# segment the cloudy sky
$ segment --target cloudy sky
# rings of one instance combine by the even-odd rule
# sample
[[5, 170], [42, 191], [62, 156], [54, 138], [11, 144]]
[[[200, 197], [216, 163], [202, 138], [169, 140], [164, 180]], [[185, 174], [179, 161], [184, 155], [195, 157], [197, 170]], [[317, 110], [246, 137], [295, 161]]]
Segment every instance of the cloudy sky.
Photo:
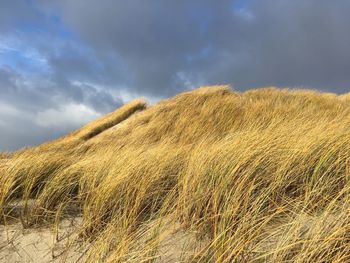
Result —
[[55, 0], [0, 0], [0, 150], [12, 150], [36, 144], [63, 134], [99, 116], [116, 108], [132, 98], [143, 96], [153, 102], [199, 85], [228, 84], [239, 90], [271, 85], [283, 87], [307, 87], [339, 93], [350, 91], [350, 0], [219, 0]]

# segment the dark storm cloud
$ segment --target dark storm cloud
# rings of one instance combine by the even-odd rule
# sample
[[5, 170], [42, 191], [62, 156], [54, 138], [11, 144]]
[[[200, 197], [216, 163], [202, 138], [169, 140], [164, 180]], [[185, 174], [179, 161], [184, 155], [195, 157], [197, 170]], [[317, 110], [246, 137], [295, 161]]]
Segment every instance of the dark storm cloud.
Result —
[[201, 85], [220, 84], [230, 84], [240, 90], [270, 85], [296, 87], [308, 87], [340, 93], [349, 91], [350, 77], [350, 33], [348, 29], [350, 22], [350, 0], [329, 1], [325, 0], [224, 0], [220, 1], [204, 0], [130, 0], [126, 1], [112, 0], [50, 0], [14, 0], [0, 2], [0, 139], [0, 149], [13, 149], [21, 146], [34, 144], [71, 130], [99, 115], [112, 110], [122, 104], [120, 97], [129, 99], [138, 96], [145, 96], [152, 100], [172, 95], [180, 91]]
[[0, 1], [0, 29], [3, 30], [8, 30], [12, 29], [11, 24], [24, 22], [28, 20], [28, 19], [33, 20], [37, 19], [36, 18], [36, 14], [30, 11], [31, 7], [28, 1], [17, 0], [5, 1], [7, 0], [3, 1]]
[[[212, 27], [211, 23], [216, 21], [215, 14], [225, 15], [230, 9], [230, 1], [223, 1], [217, 5], [210, 1], [106, 1], [102, 4], [98, 1], [66, 1], [63, 5], [63, 15], [67, 22], [75, 26], [84, 38], [102, 55], [105, 50], [111, 51], [121, 57], [124, 64], [128, 71], [128, 77], [125, 83], [136, 91], [150, 95], [162, 96], [171, 94], [184, 89], [183, 83], [179, 83], [177, 74], [189, 67], [189, 57], [207, 47], [210, 43], [207, 30]], [[227, 4], [229, 8], [226, 10]]]
[[[52, 71], [51, 76], [51, 80], [62, 94], [78, 103], [82, 103], [91, 107], [98, 112], [105, 112], [110, 111], [122, 105], [122, 100], [113, 98], [104, 85], [108, 85], [111, 83], [106, 75], [105, 66], [100, 63], [91, 51], [71, 45], [65, 45], [58, 51], [47, 54], [47, 62]], [[99, 88], [90, 83], [98, 83], [101, 87]]]
[[128, 71], [130, 88], [150, 94], [163, 95], [171, 94], [185, 88], [185, 83], [195, 86], [201, 84], [230, 83], [241, 89], [267, 85], [296, 86], [310, 86], [330, 91], [343, 92], [348, 90], [349, 82], [350, 35], [348, 31], [350, 2], [345, 0], [334, 1], [318, 0], [303, 1], [305, 0], [225, 1], [141, 1], [137, 0], [123, 1], [111, 1], [78, 0], [61, 2], [62, 13], [65, 20], [77, 30], [85, 40], [99, 52], [106, 50], [112, 51], [122, 56]]
[[249, 9], [255, 17], [247, 27], [248, 34], [242, 41], [244, 45], [243, 51], [249, 55], [241, 61], [242, 68], [246, 73], [236, 80], [239, 87], [254, 87], [260, 85], [306, 86], [338, 92], [349, 91], [350, 77], [350, 54], [348, 48], [350, 44], [350, 34], [348, 27], [350, 20], [348, 13], [350, 6], [350, 1], [325, 1], [321, 0], [303, 1], [285, 1], [269, 0], [265, 1], [255, 1]]

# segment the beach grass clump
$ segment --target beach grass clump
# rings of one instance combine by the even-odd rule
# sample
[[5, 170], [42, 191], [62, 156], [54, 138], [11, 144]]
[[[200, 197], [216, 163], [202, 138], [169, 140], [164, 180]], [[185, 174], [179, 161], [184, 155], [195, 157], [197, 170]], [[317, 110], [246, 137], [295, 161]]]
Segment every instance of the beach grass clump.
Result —
[[86, 262], [319, 262], [348, 262], [350, 257], [350, 104], [346, 97], [317, 91], [265, 88], [243, 92], [236, 92], [225, 86], [216, 86], [189, 91], [147, 107], [144, 101], [137, 100], [69, 135], [37, 147], [21, 150], [8, 156], [0, 154], [0, 209], [4, 219], [9, 218], [9, 208], [18, 203], [22, 220], [28, 226], [57, 221], [64, 217], [81, 217], [82, 222], [78, 230], [80, 238], [90, 244], [85, 256]]

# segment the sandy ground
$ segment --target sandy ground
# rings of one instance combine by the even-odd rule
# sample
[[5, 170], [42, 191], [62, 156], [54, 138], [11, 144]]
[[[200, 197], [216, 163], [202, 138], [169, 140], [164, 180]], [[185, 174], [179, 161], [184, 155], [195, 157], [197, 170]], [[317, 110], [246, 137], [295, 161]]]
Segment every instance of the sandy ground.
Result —
[[[35, 263], [60, 262], [75, 263], [84, 262], [84, 257], [87, 246], [77, 242], [77, 235], [75, 231], [81, 219], [77, 218], [73, 220], [65, 220], [61, 222], [59, 230], [52, 228], [34, 228], [24, 229], [20, 223], [13, 224], [6, 226], [0, 224], [0, 263], [19, 263], [26, 262], [30, 263], [35, 262]], [[195, 253], [200, 246], [197, 242], [193, 234], [186, 234], [181, 231], [176, 231], [163, 240], [159, 252], [161, 256], [154, 261], [157, 263], [168, 263], [183, 262]], [[173, 229], [169, 229], [163, 233], [166, 235], [173, 231]]]
[[44, 263], [49, 262], [83, 262], [84, 256], [84, 249], [77, 241], [74, 230], [80, 221], [79, 217], [74, 219], [62, 221], [58, 230], [53, 227], [51, 228], [36, 228], [24, 229], [21, 223], [16, 223], [5, 226], [0, 224], [0, 262], [8, 263], [17, 262], [21, 263], [26, 262]]

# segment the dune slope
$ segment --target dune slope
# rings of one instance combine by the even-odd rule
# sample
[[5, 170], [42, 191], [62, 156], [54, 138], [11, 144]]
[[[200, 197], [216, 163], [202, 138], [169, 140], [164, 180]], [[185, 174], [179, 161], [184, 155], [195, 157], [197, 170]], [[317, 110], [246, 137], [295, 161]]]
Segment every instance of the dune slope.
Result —
[[338, 95], [307, 90], [264, 88], [241, 93], [224, 86], [205, 87], [178, 95], [149, 107], [141, 100], [135, 101], [67, 136], [40, 146], [0, 156], [0, 208], [3, 224], [11, 224], [11, 220], [19, 219], [27, 229], [45, 224], [55, 224], [64, 218], [79, 217], [81, 222], [75, 231], [86, 248], [84, 258], [88, 262], [335, 262], [350, 261], [350, 110], [349, 95]]

